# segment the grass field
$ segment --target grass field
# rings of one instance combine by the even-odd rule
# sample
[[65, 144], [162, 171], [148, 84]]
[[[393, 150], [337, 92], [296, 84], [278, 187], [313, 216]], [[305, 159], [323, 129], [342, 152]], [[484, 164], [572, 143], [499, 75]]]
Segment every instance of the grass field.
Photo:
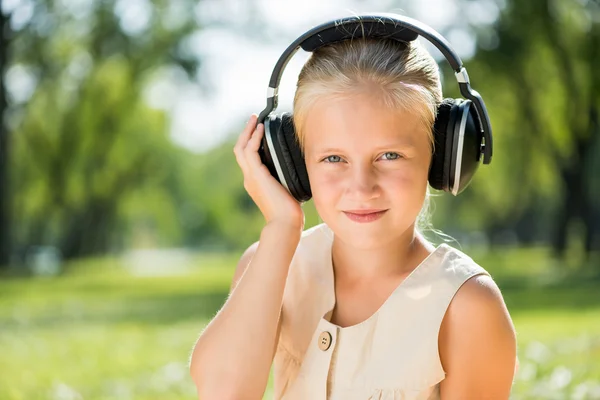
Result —
[[[131, 275], [119, 259], [88, 260], [70, 264], [62, 276], [54, 278], [15, 278], [0, 280], [0, 400], [151, 399], [195, 399], [195, 390], [188, 373], [187, 364], [193, 343], [202, 329], [223, 303], [239, 254], [225, 255], [199, 255], [191, 259], [188, 273], [154, 277]], [[492, 273], [502, 290], [517, 329], [521, 367], [514, 386], [512, 399], [600, 399], [600, 279], [569, 278], [559, 273], [564, 270], [553, 264], [543, 248], [481, 255], [473, 254], [473, 258]], [[270, 386], [264, 398], [269, 398]]]

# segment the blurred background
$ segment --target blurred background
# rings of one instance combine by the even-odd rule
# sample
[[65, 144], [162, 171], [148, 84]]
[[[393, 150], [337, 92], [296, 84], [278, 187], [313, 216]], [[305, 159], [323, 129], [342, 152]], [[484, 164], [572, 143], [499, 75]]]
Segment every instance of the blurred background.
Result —
[[[473, 86], [485, 99], [494, 130], [495, 153], [492, 165], [481, 167], [470, 187], [458, 197], [434, 193], [433, 227], [452, 237], [450, 244], [468, 253], [494, 276], [503, 292], [518, 333], [520, 366], [511, 399], [600, 399], [600, 3], [596, 0], [368, 0], [296, 1], [237, 0], [2, 0], [0, 19], [0, 363], [0, 399], [193, 399], [196, 393], [186, 366], [194, 341], [225, 300], [234, 268], [244, 249], [258, 238], [265, 220], [244, 189], [232, 148], [248, 117], [265, 108], [268, 79], [279, 56], [291, 41], [313, 26], [338, 17], [369, 11], [394, 12], [422, 20], [446, 36], [466, 64]], [[296, 78], [308, 55], [300, 51], [289, 64], [282, 79], [278, 112], [291, 110]], [[455, 79], [439, 52], [424, 42], [441, 66], [445, 97], [460, 97]], [[306, 228], [321, 223], [311, 202], [305, 205]], [[426, 233], [435, 244], [448, 239], [431, 231]], [[264, 398], [270, 398], [271, 381]]]

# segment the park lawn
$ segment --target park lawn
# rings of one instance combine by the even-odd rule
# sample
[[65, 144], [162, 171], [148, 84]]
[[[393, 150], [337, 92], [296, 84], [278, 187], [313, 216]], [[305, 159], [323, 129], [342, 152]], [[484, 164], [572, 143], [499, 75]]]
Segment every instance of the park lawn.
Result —
[[[0, 281], [0, 399], [49, 399], [58, 400], [91, 399], [195, 399], [195, 390], [188, 373], [187, 364], [193, 343], [202, 329], [224, 302], [238, 254], [226, 255], [200, 255], [193, 259], [190, 271], [179, 275], [150, 277], [130, 275], [118, 259], [88, 260], [69, 264], [66, 272], [58, 278], [14, 278]], [[600, 282], [590, 280], [564, 280], [559, 284], [540, 286], [533, 277], [544, 273], [545, 254], [537, 249], [515, 251], [495, 264], [496, 257], [487, 256], [480, 261], [498, 281], [516, 326], [521, 365], [513, 391], [512, 399], [600, 399]], [[523, 260], [528, 260], [529, 269], [522, 272], [512, 267]], [[269, 398], [273, 385], [270, 381], [265, 398]]]

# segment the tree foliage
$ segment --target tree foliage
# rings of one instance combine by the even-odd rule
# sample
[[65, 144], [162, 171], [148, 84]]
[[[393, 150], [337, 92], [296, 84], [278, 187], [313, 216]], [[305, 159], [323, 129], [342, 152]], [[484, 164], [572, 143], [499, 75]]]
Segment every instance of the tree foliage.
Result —
[[495, 129], [495, 150], [494, 167], [485, 172], [478, 182], [477, 190], [482, 199], [495, 212], [487, 214], [494, 225], [521, 225], [526, 236], [539, 236], [545, 232], [551, 232], [548, 238], [558, 254], [563, 254], [571, 236], [584, 242], [585, 250], [600, 249], [600, 210], [598, 201], [600, 186], [597, 176], [600, 147], [600, 128], [598, 117], [600, 110], [600, 7], [592, 2], [544, 0], [533, 0], [526, 2], [509, 1], [494, 26], [480, 29], [479, 35], [489, 38], [488, 45], [479, 47], [473, 61], [475, 67], [469, 69], [479, 88], [485, 92]]
[[[137, 207], [131, 207], [132, 195], [143, 208], [153, 209], [152, 205], [144, 202], [140, 192], [155, 200], [162, 199], [164, 208], [155, 209], [156, 216], [173, 207], [173, 195], [167, 192], [174, 177], [178, 154], [183, 151], [174, 147], [168, 136], [169, 121], [163, 111], [150, 108], [144, 100], [144, 89], [158, 69], [170, 66], [185, 71], [190, 79], [195, 79], [199, 63], [197, 58], [187, 50], [186, 41], [198, 29], [194, 14], [185, 11], [193, 8], [194, 2], [185, 0], [171, 1], [135, 2], [143, 9], [142, 24], [126, 20], [128, 9], [133, 3], [110, 0], [78, 4], [46, 0], [34, 2], [21, 2], [18, 7], [30, 7], [31, 17], [11, 32], [5, 69], [19, 72], [35, 85], [30, 98], [20, 103], [14, 101], [10, 108], [12, 145], [8, 165], [12, 186], [3, 186], [4, 194], [12, 199], [13, 229], [17, 245], [47, 244], [58, 246], [66, 257], [71, 257], [100, 253], [123, 244], [123, 232], [127, 232]], [[22, 15], [24, 11], [17, 8], [7, 18]]]
[[[170, 120], [164, 110], [150, 107], [145, 95], [149, 84], [164, 69], [174, 70], [191, 85], [203, 86], [197, 57], [190, 51], [190, 41], [199, 28], [192, 0], [114, 0], [71, 2], [45, 0], [21, 2], [3, 15], [2, 56], [4, 84], [20, 89], [8, 98], [0, 97], [6, 119], [0, 139], [0, 255], [9, 248], [2, 238], [13, 238], [13, 249], [35, 245], [56, 245], [66, 257], [79, 257], [132, 246], [156, 245], [240, 249], [257, 240], [265, 220], [242, 186], [242, 176], [232, 151], [234, 139], [200, 155], [175, 146], [169, 137]], [[474, 56], [466, 62], [473, 86], [484, 96], [494, 130], [494, 157], [491, 166], [481, 166], [471, 186], [457, 198], [447, 194], [433, 197], [434, 227], [459, 238], [464, 231], [485, 232], [494, 244], [505, 241], [507, 232], [522, 243], [551, 242], [559, 255], [578, 242], [587, 253], [600, 246], [600, 182], [596, 173], [600, 168], [600, 72], [600, 12], [597, 2], [532, 0], [523, 3], [509, 0], [499, 3], [499, 18], [493, 23], [469, 25], [478, 42]], [[444, 63], [445, 97], [459, 97], [452, 72]], [[304, 206], [307, 228], [320, 221], [311, 201]], [[472, 0], [458, 1], [461, 7], [473, 6]]]

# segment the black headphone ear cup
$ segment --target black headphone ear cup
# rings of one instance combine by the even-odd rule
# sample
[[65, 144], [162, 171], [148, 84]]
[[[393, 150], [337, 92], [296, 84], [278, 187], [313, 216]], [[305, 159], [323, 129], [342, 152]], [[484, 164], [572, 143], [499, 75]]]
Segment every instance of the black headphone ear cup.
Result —
[[437, 190], [446, 190], [448, 186], [446, 178], [444, 175], [445, 168], [444, 167], [445, 163], [449, 161], [446, 156], [446, 152], [448, 140], [448, 131], [453, 131], [448, 128], [453, 125], [451, 120], [451, 113], [452, 109], [455, 105], [455, 99], [447, 98], [442, 101], [438, 107], [437, 114], [433, 130], [435, 146], [429, 172], [429, 182], [432, 187]]
[[453, 143], [452, 159], [450, 164], [449, 177], [449, 190], [453, 195], [457, 195], [463, 191], [470, 183], [480, 163], [482, 137], [483, 135], [480, 126], [476, 110], [470, 100], [464, 100], [459, 103]]
[[458, 145], [458, 141], [460, 133], [460, 127], [462, 111], [461, 105], [464, 101], [461, 99], [454, 99], [445, 133], [445, 153], [444, 158], [442, 179], [443, 181], [443, 190], [451, 193], [454, 181], [455, 164]]
[[308, 201], [312, 196], [308, 175], [305, 162], [295, 131], [293, 120], [293, 115], [289, 113], [283, 113], [281, 117], [281, 122], [282, 136], [285, 141], [286, 145], [283, 152], [286, 168], [290, 176], [290, 180], [289, 184], [291, 190], [293, 188], [294, 197], [301, 202]]
[[311, 197], [310, 186], [308, 182], [308, 176], [303, 158], [298, 144], [295, 135], [292, 116], [285, 113], [281, 115], [269, 115], [265, 120], [265, 132], [259, 152], [261, 159], [270, 172], [272, 176], [278, 180], [290, 193], [297, 201], [302, 202], [309, 200]]

